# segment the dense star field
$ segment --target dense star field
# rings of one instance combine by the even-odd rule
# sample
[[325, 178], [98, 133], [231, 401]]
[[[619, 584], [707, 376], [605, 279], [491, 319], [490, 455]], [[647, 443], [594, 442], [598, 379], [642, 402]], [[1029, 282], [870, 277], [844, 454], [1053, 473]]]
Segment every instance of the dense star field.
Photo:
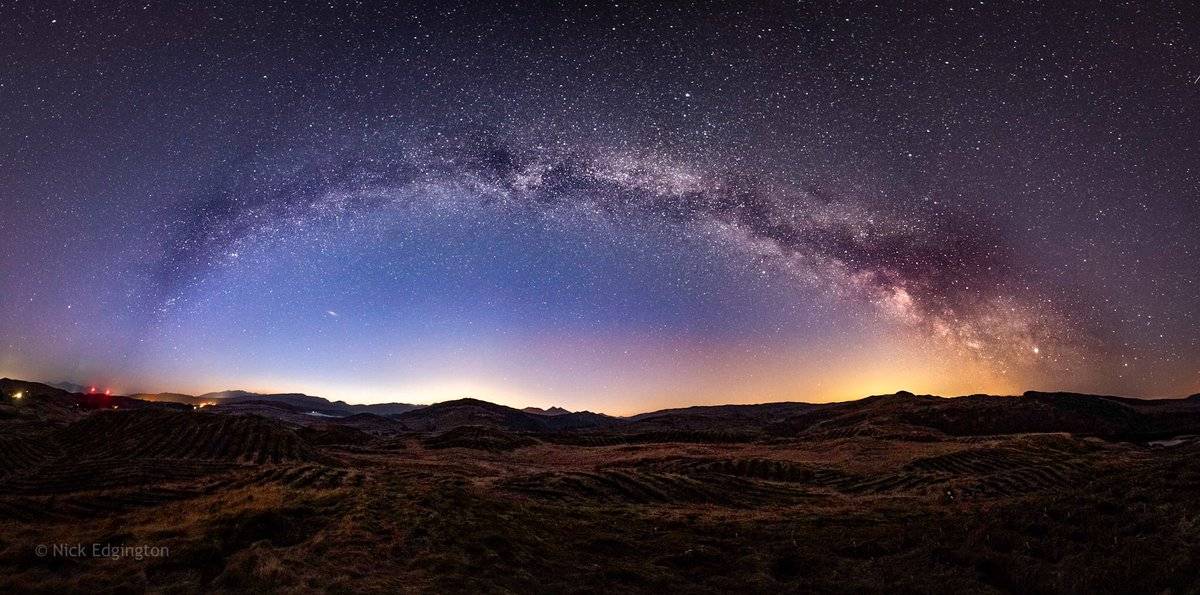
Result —
[[974, 2], [909, 6], [711, 3], [322, 5], [6, 2], [0, 12], [0, 376], [85, 383], [121, 392], [302, 391], [355, 402], [432, 402], [469, 395], [513, 406], [556, 404], [619, 415], [684, 404], [845, 399], [904, 388], [925, 394], [1012, 393], [1033, 389], [1176, 397], [1200, 391], [1200, 186], [1200, 11], [1194, 4]]

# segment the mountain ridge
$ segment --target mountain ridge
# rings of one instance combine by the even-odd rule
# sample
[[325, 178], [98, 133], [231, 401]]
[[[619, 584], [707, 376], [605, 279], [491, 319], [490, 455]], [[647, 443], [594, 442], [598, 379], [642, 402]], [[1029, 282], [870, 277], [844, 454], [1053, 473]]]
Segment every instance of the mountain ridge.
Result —
[[704, 440], [713, 435], [736, 435], [746, 440], [840, 434], [921, 437], [1063, 432], [1117, 439], [1143, 439], [1187, 433], [1200, 433], [1200, 398], [1150, 399], [1065, 392], [1027, 391], [1020, 395], [1003, 396], [979, 394], [951, 397], [920, 395], [905, 391], [831, 403], [775, 402], [752, 404], [704, 405], [657, 410], [621, 417], [584, 411], [570, 412], [560, 408], [515, 408], [474, 398], [463, 398], [421, 406], [398, 403], [355, 405], [299, 393], [262, 394], [245, 391], [225, 391], [192, 397], [178, 393], [143, 394], [130, 396], [70, 393], [45, 384], [3, 379], [0, 386], [48, 396], [52, 405], [66, 412], [115, 407], [133, 408], [154, 405], [211, 409], [215, 413], [250, 414], [273, 418], [294, 426], [341, 424], [380, 434], [411, 432], [441, 432], [465, 426], [481, 426], [519, 433], [588, 435], [601, 432], [642, 439], [666, 439], [672, 436]]

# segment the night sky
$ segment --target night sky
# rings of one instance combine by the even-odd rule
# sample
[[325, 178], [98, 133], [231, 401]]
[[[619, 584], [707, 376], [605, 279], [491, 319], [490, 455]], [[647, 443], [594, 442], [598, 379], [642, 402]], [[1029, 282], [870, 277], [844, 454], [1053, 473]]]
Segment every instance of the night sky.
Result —
[[0, 376], [102, 385], [116, 391], [296, 390], [356, 402], [431, 402], [469, 395], [502, 403], [627, 413], [687, 404], [844, 399], [904, 389], [945, 395], [1042, 389], [1165, 397], [1200, 392], [1200, 12], [1195, 3], [954, 2], [882, 8], [873, 4], [751, 3], [413, 3], [412, 7], [349, 4], [0, 2]]

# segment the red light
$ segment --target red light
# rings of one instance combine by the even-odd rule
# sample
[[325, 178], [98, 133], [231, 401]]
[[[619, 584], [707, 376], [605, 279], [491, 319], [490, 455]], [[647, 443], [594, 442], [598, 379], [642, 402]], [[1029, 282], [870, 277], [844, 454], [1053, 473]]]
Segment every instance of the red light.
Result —
[[92, 394], [96, 393], [96, 388], [94, 387], [89, 387], [89, 393]]
[[108, 396], [112, 395], [111, 394], [111, 389], [106, 389], [105, 391], [105, 395]]

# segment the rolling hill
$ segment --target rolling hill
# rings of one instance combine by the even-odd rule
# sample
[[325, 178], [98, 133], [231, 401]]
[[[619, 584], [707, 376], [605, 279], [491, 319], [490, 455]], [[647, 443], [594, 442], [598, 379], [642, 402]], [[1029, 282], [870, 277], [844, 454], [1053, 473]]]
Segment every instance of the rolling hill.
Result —
[[[778, 403], [680, 408], [620, 418], [585, 412], [526, 411], [473, 399], [454, 400], [394, 414], [319, 412], [311, 396], [226, 394], [213, 406], [78, 394], [40, 384], [4, 379], [0, 388], [0, 590], [58, 592], [91, 589], [170, 591], [298, 590], [386, 592], [571, 591], [581, 584], [606, 585], [622, 592], [1069, 592], [1194, 592], [1200, 480], [1200, 398], [1150, 400], [1058, 393], [945, 398], [901, 392], [834, 404]], [[37, 544], [88, 542], [168, 547], [171, 556], [137, 561], [36, 556]]]

